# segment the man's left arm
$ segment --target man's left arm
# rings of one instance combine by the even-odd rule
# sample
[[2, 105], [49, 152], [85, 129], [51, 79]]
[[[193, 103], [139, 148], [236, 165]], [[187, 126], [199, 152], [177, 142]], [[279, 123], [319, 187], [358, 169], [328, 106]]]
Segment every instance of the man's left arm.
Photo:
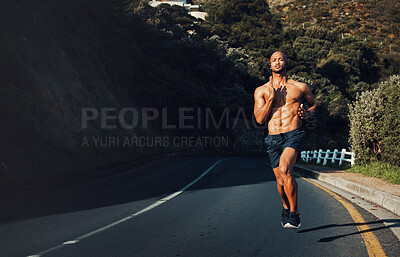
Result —
[[311, 91], [311, 90], [307, 84], [303, 84], [304, 91], [303, 92], [303, 98], [309, 107], [308, 109], [305, 109], [301, 103], [298, 113], [301, 119], [306, 119], [308, 115], [313, 115], [315, 112], [316, 106], [315, 102], [315, 98]]

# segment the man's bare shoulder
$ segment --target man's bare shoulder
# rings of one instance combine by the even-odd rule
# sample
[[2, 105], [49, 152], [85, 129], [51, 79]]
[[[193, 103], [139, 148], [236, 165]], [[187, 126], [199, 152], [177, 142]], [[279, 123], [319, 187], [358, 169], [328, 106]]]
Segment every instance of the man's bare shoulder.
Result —
[[293, 80], [294, 79], [289, 79], [288, 82], [289, 83], [301, 89], [301, 91], [304, 91], [308, 89], [308, 85], [305, 83]]
[[270, 84], [270, 82], [268, 82], [260, 86], [255, 89], [254, 95], [261, 95], [267, 92], [267, 86], [271, 85]]

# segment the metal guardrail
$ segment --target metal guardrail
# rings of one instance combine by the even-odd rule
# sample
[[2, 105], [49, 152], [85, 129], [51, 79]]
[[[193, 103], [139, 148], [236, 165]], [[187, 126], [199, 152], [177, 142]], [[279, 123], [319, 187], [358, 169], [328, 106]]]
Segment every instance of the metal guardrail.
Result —
[[346, 149], [342, 149], [340, 152], [338, 149], [334, 149], [333, 151], [329, 150], [324, 151], [321, 149], [317, 150], [301, 151], [301, 159], [306, 162], [308, 162], [316, 159], [316, 163], [319, 164], [323, 161], [322, 165], [326, 165], [330, 159], [331, 163], [335, 163], [335, 161], [339, 161], [339, 166], [343, 164], [343, 160], [344, 161], [350, 162], [353, 167], [354, 163], [354, 159], [355, 157], [353, 152], [346, 151]]

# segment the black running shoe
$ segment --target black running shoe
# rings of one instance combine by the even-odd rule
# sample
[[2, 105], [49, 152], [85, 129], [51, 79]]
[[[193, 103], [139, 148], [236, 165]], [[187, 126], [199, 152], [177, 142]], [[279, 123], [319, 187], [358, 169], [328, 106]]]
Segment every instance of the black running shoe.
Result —
[[282, 227], [285, 227], [285, 223], [286, 224], [289, 217], [290, 210], [288, 209], [283, 208], [282, 211], [281, 223]]
[[294, 212], [290, 212], [288, 216], [288, 218], [284, 227], [286, 228], [290, 228], [295, 229], [299, 228], [301, 224], [300, 221], [299, 214], [297, 214]]

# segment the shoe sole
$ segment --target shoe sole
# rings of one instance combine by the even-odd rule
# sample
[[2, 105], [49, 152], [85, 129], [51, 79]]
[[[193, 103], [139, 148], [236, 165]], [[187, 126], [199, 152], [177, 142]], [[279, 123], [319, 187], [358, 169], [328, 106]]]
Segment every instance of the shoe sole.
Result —
[[293, 225], [289, 223], [286, 223], [283, 227], [285, 228], [296, 229], [300, 227], [301, 225], [301, 224], [300, 222], [298, 226]]

